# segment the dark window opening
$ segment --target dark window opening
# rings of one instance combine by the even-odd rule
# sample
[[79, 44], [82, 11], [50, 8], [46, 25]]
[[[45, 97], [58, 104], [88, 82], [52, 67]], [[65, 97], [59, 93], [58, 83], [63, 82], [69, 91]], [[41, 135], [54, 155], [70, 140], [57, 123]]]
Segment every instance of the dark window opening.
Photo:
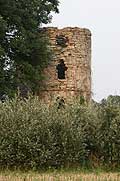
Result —
[[67, 69], [66, 65], [65, 64], [63, 59], [62, 58], [59, 62], [59, 63], [56, 67], [58, 75], [58, 79], [65, 79], [65, 72]]
[[67, 46], [68, 38], [63, 35], [57, 35], [56, 38], [56, 44], [60, 46], [65, 47]]

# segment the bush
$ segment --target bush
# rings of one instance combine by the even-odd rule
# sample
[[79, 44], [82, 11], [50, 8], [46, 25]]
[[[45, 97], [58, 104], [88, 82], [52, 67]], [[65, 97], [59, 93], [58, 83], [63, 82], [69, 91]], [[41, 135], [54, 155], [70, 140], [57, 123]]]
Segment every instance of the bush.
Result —
[[78, 165], [84, 166], [89, 163], [96, 162], [96, 160], [93, 160], [93, 155], [98, 160], [99, 164], [109, 164], [113, 165], [118, 166], [120, 162], [120, 157], [119, 153], [120, 149], [120, 108], [119, 104], [111, 104], [106, 101], [106, 102], [99, 104], [94, 103], [86, 104], [82, 104], [82, 105], [78, 102], [66, 105], [65, 108], [57, 109], [56, 103], [50, 107], [41, 103], [38, 97], [30, 97], [26, 100], [22, 100], [17, 97], [15, 99], [0, 103], [0, 165], [1, 167], [32, 168], [42, 168], [57, 167], [74, 165]]

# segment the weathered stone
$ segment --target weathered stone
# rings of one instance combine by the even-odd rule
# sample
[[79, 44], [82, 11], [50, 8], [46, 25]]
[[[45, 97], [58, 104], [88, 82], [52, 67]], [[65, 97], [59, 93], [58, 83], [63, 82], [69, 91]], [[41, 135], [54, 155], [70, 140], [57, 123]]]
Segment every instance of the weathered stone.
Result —
[[[75, 28], [68, 27], [68, 28], [59, 29], [55, 28], [46, 28], [46, 32], [47, 31], [50, 38], [51, 44], [51, 48], [53, 49], [55, 56], [54, 55], [54, 60], [52, 61], [50, 66], [44, 70], [44, 73], [46, 77], [45, 84], [45, 89], [41, 91], [40, 92], [40, 96], [44, 101], [50, 103], [48, 102], [54, 101], [59, 97], [64, 98], [65, 101], [70, 99], [74, 99], [75, 97], [83, 95], [84, 96], [86, 100], [90, 100], [91, 96], [91, 32], [87, 29], [83, 29], [75, 27]], [[67, 68], [65, 79], [63, 80], [58, 79], [57, 74], [56, 67], [60, 59], [63, 59], [65, 64]], [[57, 45], [56, 41], [56, 37], [61, 35], [65, 37], [67, 40], [65, 47], [63, 47], [59, 45]]]

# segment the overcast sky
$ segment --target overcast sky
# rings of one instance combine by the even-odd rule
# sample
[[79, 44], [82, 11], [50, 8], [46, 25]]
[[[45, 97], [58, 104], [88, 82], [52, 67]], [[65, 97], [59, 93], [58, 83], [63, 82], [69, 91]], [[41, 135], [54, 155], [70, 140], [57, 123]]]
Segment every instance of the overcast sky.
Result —
[[53, 15], [52, 25], [51, 23], [49, 26], [55, 26], [60, 28], [69, 26], [73, 27], [77, 26], [78, 27], [87, 28], [91, 30], [92, 34], [92, 86], [93, 98], [98, 101], [106, 97], [111, 94], [113, 95], [117, 94], [120, 95], [120, 0], [60, 0], [60, 4], [59, 9], [61, 13]]

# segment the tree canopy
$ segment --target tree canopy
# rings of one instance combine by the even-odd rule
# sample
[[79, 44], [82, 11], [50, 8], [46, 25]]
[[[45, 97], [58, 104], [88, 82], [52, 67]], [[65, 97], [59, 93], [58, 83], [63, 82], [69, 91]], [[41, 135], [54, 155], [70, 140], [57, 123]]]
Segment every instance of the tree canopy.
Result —
[[59, 3], [58, 0], [0, 0], [0, 73], [0, 94], [6, 94], [13, 95], [19, 85], [28, 86], [33, 92], [39, 87], [42, 78], [41, 73], [44, 67], [48, 64], [51, 57], [49, 42], [48, 37], [40, 29], [42, 25], [51, 22], [52, 17], [51, 12], [59, 13], [58, 8]]

